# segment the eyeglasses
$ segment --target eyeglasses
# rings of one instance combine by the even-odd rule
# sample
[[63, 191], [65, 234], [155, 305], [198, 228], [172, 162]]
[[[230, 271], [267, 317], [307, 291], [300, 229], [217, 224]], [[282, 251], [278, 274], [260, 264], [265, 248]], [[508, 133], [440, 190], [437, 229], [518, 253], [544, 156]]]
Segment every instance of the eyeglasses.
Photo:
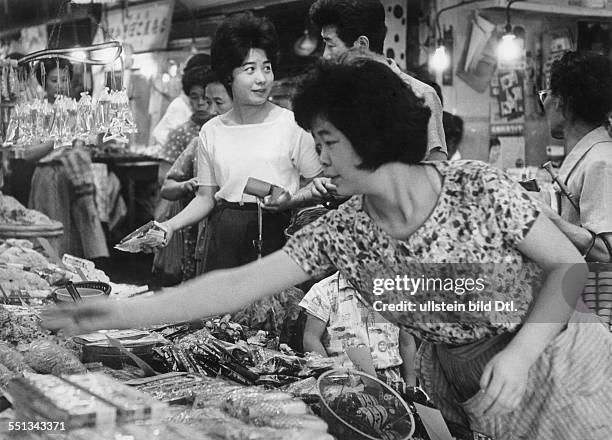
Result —
[[542, 89], [544, 90], [539, 90], [537, 91], [540, 101], [542, 104], [543, 105], [545, 100], [550, 93], [551, 93], [551, 89]]

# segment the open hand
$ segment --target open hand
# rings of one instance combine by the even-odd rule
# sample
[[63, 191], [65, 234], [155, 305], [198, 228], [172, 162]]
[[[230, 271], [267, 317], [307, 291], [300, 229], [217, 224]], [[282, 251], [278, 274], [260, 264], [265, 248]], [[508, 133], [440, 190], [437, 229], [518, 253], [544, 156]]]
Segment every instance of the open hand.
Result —
[[494, 356], [486, 365], [480, 381], [481, 393], [484, 393], [483, 399], [482, 410], [484, 416], [493, 418], [515, 410], [519, 405], [525, 392], [527, 383], [529, 370], [531, 363], [523, 358], [520, 353], [506, 349]]
[[104, 299], [96, 301], [91, 301], [86, 304], [70, 304], [59, 306], [55, 306], [44, 309], [41, 318], [41, 326], [52, 331], [61, 331], [65, 336], [90, 333], [102, 329], [110, 329], [119, 327], [118, 316], [120, 316], [117, 302], [109, 299]]

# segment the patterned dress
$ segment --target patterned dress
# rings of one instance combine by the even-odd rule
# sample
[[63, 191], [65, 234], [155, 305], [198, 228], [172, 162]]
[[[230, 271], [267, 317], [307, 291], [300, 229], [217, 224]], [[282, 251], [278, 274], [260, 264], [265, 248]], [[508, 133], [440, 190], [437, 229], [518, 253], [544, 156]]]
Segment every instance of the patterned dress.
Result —
[[[282, 249], [313, 278], [336, 267], [359, 292], [364, 300], [374, 308], [377, 301], [388, 304], [410, 301], [422, 304], [437, 303], [464, 304], [467, 311], [454, 312], [431, 310], [380, 312], [386, 319], [403, 327], [426, 343], [421, 346], [418, 372], [421, 380], [445, 417], [500, 440], [513, 439], [608, 439], [612, 428], [612, 337], [601, 324], [592, 321], [586, 324], [572, 323], [552, 341], [530, 370], [526, 393], [519, 409], [500, 418], [486, 419], [479, 412], [481, 401], [478, 393], [466, 401], [465, 390], [477, 388], [482, 370], [490, 358], [505, 347], [526, 317], [543, 276], [539, 268], [520, 253], [517, 246], [527, 234], [539, 214], [537, 207], [522, 188], [498, 170], [477, 161], [431, 162], [443, 179], [438, 203], [423, 224], [406, 240], [395, 239], [380, 228], [363, 209], [363, 197], [355, 196], [336, 211], [329, 213], [296, 233]], [[417, 280], [455, 280], [454, 288], [411, 290], [401, 282], [404, 276]], [[469, 311], [467, 305], [513, 300], [512, 310], [503, 312]], [[485, 279], [484, 288], [458, 291], [456, 281], [462, 278]], [[476, 355], [452, 351], [479, 345]], [[448, 359], [461, 367], [451, 371], [440, 359]], [[374, 290], [382, 284], [378, 280], [391, 280], [384, 291]]]
[[189, 120], [169, 133], [167, 142], [163, 146], [160, 152], [159, 157], [171, 163], [173, 163], [185, 149], [190, 142], [196, 137], [198, 137], [200, 130], [203, 124], [199, 124], [195, 122], [190, 118]]
[[[166, 175], [166, 179], [174, 180], [178, 182], [182, 182], [195, 177], [195, 152], [200, 142], [199, 138], [195, 137], [178, 157]], [[183, 277], [183, 281], [193, 278], [196, 274], [196, 263], [195, 259], [196, 251], [196, 243], [200, 226], [199, 224], [187, 226], [181, 231], [183, 246], [183, 250], [181, 258], [181, 264]], [[181, 200], [176, 202], [177, 213], [184, 209], [194, 196], [188, 196]]]
[[[198, 136], [201, 125], [196, 123], [190, 118], [187, 122], [171, 132], [166, 143], [158, 155], [165, 160], [173, 164], [165, 178], [180, 182], [188, 180], [195, 176], [195, 153], [199, 140]], [[195, 224], [187, 227], [174, 234], [169, 244], [163, 249], [157, 252], [154, 262], [154, 267], [156, 271], [160, 270], [169, 275], [175, 275], [185, 280], [195, 277], [195, 250], [199, 226]], [[183, 210], [194, 196], [189, 196], [180, 200], [174, 201], [160, 201], [166, 205], [156, 220], [164, 221], [173, 217]], [[173, 274], [177, 266], [180, 266], [180, 274]]]

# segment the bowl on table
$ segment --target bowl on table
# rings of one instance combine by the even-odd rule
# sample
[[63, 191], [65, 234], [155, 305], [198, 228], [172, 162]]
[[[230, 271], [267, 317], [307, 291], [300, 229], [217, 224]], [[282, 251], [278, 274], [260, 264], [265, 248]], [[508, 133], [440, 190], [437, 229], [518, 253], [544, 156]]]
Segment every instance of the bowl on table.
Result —
[[[83, 302], [101, 299], [107, 297], [111, 291], [111, 286], [108, 284], [103, 282], [86, 281], [82, 282], [77, 282], [73, 283], [75, 287], [80, 295]], [[61, 287], [54, 290], [53, 296], [57, 302], [74, 302], [66, 287]]]

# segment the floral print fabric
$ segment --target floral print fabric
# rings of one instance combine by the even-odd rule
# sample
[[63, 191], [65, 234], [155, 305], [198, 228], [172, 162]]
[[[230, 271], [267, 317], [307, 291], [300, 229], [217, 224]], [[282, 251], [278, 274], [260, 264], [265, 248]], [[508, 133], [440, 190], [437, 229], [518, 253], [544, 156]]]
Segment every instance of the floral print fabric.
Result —
[[[542, 275], [541, 269], [523, 256], [517, 246], [527, 234], [539, 214], [538, 208], [519, 184], [513, 181], [499, 170], [479, 161], [425, 162], [437, 169], [442, 178], [442, 186], [437, 205], [426, 220], [411, 236], [404, 240], [394, 239], [374, 223], [364, 210], [362, 196], [353, 197], [336, 211], [332, 211], [299, 231], [289, 240], [283, 250], [314, 278], [336, 268], [371, 306], [377, 300], [388, 304], [412, 299], [404, 290], [389, 290], [380, 295], [373, 295], [375, 279], [393, 279], [397, 276], [450, 278], [483, 276], [488, 281], [486, 289], [450, 298], [464, 304], [477, 301], [514, 301], [514, 311], [502, 313], [480, 311], [455, 313], [444, 311], [380, 312], [390, 322], [400, 325], [420, 339], [433, 343], [462, 344], [509, 331], [516, 331], [525, 318]], [[432, 291], [417, 296], [434, 301], [449, 301], [449, 292]]]
[[198, 136], [202, 125], [196, 123], [190, 118], [189, 120], [168, 134], [168, 140], [160, 150], [159, 157], [173, 164], [175, 161], [193, 139]]

